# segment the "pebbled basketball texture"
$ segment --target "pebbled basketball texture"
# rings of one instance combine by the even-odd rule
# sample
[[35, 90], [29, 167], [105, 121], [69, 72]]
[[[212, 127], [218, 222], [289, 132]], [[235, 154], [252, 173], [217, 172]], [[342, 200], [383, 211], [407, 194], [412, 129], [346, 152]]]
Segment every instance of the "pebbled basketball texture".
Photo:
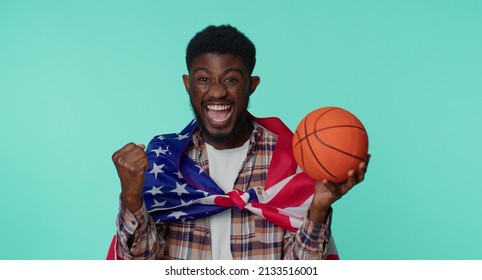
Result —
[[337, 107], [322, 107], [311, 112], [304, 117], [297, 127], [293, 137], [293, 150], [295, 159], [303, 171], [312, 178], [318, 181], [325, 179], [334, 183], [338, 183], [347, 180], [348, 176], [348, 171], [352, 169], [357, 173], [359, 163], [366, 160], [368, 156], [368, 136], [364, 126], [360, 120], [350, 112], [344, 109]]

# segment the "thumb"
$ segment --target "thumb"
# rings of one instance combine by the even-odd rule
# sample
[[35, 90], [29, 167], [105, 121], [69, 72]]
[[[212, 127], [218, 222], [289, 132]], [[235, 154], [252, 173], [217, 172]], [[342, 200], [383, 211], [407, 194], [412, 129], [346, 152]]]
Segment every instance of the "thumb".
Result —
[[138, 144], [138, 146], [144, 150], [145, 149], [145, 145], [143, 144]]

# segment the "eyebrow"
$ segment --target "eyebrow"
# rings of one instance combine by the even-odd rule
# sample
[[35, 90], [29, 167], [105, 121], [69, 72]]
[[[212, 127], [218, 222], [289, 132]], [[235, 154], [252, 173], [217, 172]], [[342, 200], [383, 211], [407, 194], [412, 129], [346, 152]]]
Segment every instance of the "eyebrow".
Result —
[[[232, 67], [225, 70], [223, 74], [226, 74], [230, 72], [236, 72], [242, 75], [244, 74], [243, 70], [239, 68]], [[211, 74], [211, 70], [210, 72], [206, 67], [200, 66], [198, 66], [192, 70], [192, 74], [196, 73], [198, 71], [204, 71], [210, 74]]]
[[206, 68], [201, 66], [199, 66], [197, 67], [192, 70], [192, 74], [193, 74], [198, 71], [205, 71], [209, 73], [211, 72]]
[[242, 75], [245, 73], [241, 70], [243, 69], [237, 68], [228, 68], [228, 70], [227, 68], [225, 72], [224, 70], [224, 74], [226, 74], [230, 72], [237, 72]]

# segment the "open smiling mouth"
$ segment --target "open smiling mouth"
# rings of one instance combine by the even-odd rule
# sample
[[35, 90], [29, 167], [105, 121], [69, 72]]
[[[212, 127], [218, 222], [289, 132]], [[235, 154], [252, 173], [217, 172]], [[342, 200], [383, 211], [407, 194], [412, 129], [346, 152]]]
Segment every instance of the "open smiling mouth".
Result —
[[207, 114], [209, 118], [212, 122], [216, 124], [220, 124], [228, 120], [232, 113], [231, 106], [232, 105], [207, 105]]

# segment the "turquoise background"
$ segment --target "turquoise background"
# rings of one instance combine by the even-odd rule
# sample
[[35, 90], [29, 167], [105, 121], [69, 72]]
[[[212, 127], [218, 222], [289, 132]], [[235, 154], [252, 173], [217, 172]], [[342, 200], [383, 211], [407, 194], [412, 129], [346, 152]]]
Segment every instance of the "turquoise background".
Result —
[[180, 76], [186, 72], [184, 60], [186, 44], [195, 33], [209, 24], [233, 24], [251, 38], [257, 46], [258, 60], [255, 72], [263, 80], [252, 98], [250, 111], [257, 116], [280, 116], [292, 130], [305, 114], [318, 107], [333, 105], [348, 109], [360, 118], [368, 130], [372, 157], [366, 180], [334, 205], [333, 233], [342, 259], [482, 259], [481, 186], [480, 182], [482, 150], [482, 1], [240, 1], [236, 2], [162, 1], [26, 1], [0, 0], [0, 213], [0, 259], [103, 259], [114, 232], [120, 186], [111, 158], [113, 152], [128, 142], [146, 143], [156, 134], [178, 131], [193, 117]]

